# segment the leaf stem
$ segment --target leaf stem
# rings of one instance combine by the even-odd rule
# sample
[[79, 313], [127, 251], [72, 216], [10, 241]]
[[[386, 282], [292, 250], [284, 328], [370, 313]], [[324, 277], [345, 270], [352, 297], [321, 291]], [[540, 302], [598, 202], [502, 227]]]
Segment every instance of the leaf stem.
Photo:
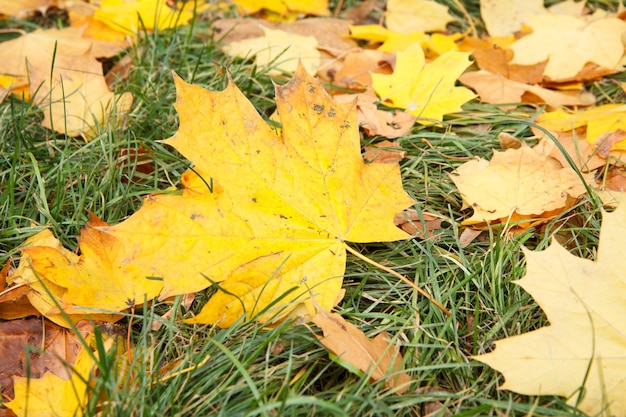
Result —
[[347, 245], [345, 245], [346, 249], [352, 254], [362, 260], [372, 265], [381, 270], [391, 274], [406, 283], [412, 287], [425, 297], [436, 306], [445, 314], [449, 317], [451, 316], [451, 312], [444, 307], [440, 302], [436, 300], [428, 293], [406, 277], [391, 269], [363, 255], [354, 249]]

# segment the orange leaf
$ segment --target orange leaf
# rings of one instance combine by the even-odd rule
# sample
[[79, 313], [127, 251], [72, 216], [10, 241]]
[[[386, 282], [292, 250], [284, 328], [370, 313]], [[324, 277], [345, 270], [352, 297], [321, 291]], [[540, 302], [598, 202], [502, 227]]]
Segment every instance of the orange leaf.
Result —
[[378, 334], [374, 339], [370, 339], [361, 331], [357, 327], [346, 321], [338, 314], [320, 310], [311, 320], [322, 329], [324, 336], [319, 338], [321, 343], [331, 352], [338, 357], [340, 363], [345, 363], [359, 370], [369, 375], [372, 380], [385, 380], [387, 387], [394, 388], [397, 393], [403, 393], [407, 390], [410, 379], [409, 375], [403, 370], [402, 359], [397, 347], [389, 343], [389, 335], [385, 332]]

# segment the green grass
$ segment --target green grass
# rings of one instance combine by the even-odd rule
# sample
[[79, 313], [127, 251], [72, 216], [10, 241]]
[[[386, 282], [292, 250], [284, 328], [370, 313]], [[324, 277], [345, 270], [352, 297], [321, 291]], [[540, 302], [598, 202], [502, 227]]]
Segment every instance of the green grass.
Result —
[[[512, 283], [526, 273], [521, 245], [534, 249], [545, 248], [554, 234], [577, 256], [594, 258], [601, 217], [591, 201], [585, 200], [541, 229], [532, 228], [515, 237], [496, 227], [486, 231], [486, 240], [476, 240], [464, 249], [459, 244], [460, 222], [471, 213], [463, 204], [448, 174], [464, 162], [477, 156], [488, 158], [499, 148], [497, 135], [504, 131], [531, 143], [527, 124], [536, 110], [523, 105], [506, 113], [493, 106], [471, 103], [463, 114], [448, 118], [442, 128], [418, 127], [398, 141], [409, 154], [401, 164], [404, 187], [419, 203], [418, 210], [435, 213], [446, 219], [435, 240], [414, 239], [388, 244], [353, 245], [357, 250], [407, 276], [443, 302], [453, 315], [449, 319], [410, 286], [350, 255], [343, 287], [347, 292], [337, 311], [371, 337], [387, 330], [404, 354], [404, 364], [413, 381], [410, 390], [400, 395], [385, 388], [383, 383], [350, 373], [328, 355], [307, 325], [286, 322], [269, 329], [249, 320], [227, 329], [182, 324], [182, 319], [199, 310], [211, 293], [201, 292], [189, 311], [182, 306], [180, 296], [172, 305], [156, 301], [135, 312], [132, 318], [133, 359], [130, 365], [118, 366], [112, 357], [102, 360], [86, 415], [121, 416], [177, 415], [272, 416], [413, 416], [426, 414], [441, 407], [433, 416], [545, 416], [580, 415], [557, 396], [530, 397], [496, 389], [504, 381], [498, 373], [470, 358], [491, 349], [495, 340], [546, 326], [546, 318], [528, 294]], [[122, 127], [104, 126], [92, 142], [51, 133], [41, 127], [42, 111], [14, 96], [0, 104], [0, 264], [19, 258], [18, 245], [43, 228], [49, 227], [68, 249], [76, 250], [76, 238], [90, 211], [110, 223], [117, 223], [139, 208], [142, 196], [177, 184], [190, 163], [158, 140], [171, 136], [178, 128], [172, 70], [186, 80], [210, 89], [222, 89], [227, 82], [226, 71], [265, 117], [273, 111], [273, 80], [252, 64], [225, 57], [209, 35], [208, 22], [199, 19], [194, 25], [145, 35], [130, 53], [135, 63], [128, 79], [117, 84], [118, 91], [131, 91], [135, 97], [133, 108]], [[613, 80], [626, 80], [625, 73], [588, 85], [606, 102], [622, 102], [625, 96]], [[141, 148], [147, 149], [155, 171], [147, 174], [138, 172], [137, 159], [122, 153]], [[5, 25], [33, 30], [33, 22], [9, 21]], [[467, 2], [470, 13], [476, 18], [478, 1]], [[117, 327], [125, 334], [131, 314]], [[162, 322], [160, 330], [150, 330], [154, 321]], [[171, 319], [159, 317], [171, 309]], [[364, 145], [378, 138], [367, 138]]]

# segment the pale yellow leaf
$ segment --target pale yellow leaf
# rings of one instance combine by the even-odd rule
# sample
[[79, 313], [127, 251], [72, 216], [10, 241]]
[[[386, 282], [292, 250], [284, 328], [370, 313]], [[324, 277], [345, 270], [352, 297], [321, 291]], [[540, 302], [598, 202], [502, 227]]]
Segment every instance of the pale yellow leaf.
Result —
[[278, 75], [283, 72], [294, 73], [298, 66], [298, 61], [303, 64], [309, 74], [315, 74], [320, 66], [321, 55], [317, 48], [318, 43], [315, 37], [295, 34], [263, 27], [265, 36], [232, 42], [222, 48], [227, 55], [243, 58], [255, 57], [255, 62], [260, 68], [271, 67], [270, 74]]
[[522, 24], [526, 22], [529, 16], [536, 14], [542, 14], [547, 12], [543, 4], [543, 0], [480, 0], [480, 8], [482, 20], [483, 20], [490, 36], [495, 37], [503, 37], [511, 35], [521, 30]]
[[[472, 208], [475, 213], [462, 224], [474, 224], [487, 223], [499, 220], [505, 222], [510, 219], [517, 220], [521, 218], [527, 220], [543, 217], [545, 213], [557, 212], [568, 208], [568, 195], [575, 198], [585, 193], [586, 189], [577, 174], [570, 167], [562, 167], [560, 163], [527, 147], [516, 149], [509, 149], [503, 152], [495, 152], [491, 160], [477, 159], [467, 162], [459, 167], [451, 177], [461, 193], [465, 205]], [[592, 183], [593, 175], [586, 175], [587, 181]]]
[[403, 33], [422, 32], [445, 31], [448, 23], [455, 20], [448, 12], [448, 8], [442, 4], [429, 0], [387, 0], [386, 25], [386, 27], [392, 31]]
[[626, 205], [622, 204], [614, 213], [604, 213], [597, 256], [595, 261], [574, 256], [555, 241], [545, 250], [539, 252], [525, 251], [527, 270], [525, 276], [516, 283], [531, 295], [547, 316], [551, 325], [526, 333], [497, 341], [494, 352], [473, 357], [503, 373], [506, 381], [499, 387], [527, 395], [560, 395], [566, 397], [571, 405], [575, 405], [586, 414], [609, 417], [626, 415], [626, 328], [625, 278], [626, 259], [623, 255], [626, 232]]

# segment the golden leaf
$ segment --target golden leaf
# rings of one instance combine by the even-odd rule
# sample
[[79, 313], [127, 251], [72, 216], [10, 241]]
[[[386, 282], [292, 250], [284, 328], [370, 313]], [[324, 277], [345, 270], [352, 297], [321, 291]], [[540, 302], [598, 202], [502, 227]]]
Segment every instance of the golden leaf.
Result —
[[120, 118], [129, 111], [133, 100], [132, 94], [127, 92], [120, 95], [115, 94], [108, 89], [101, 65], [89, 51], [81, 55], [58, 55], [55, 59], [52, 74], [49, 67], [44, 67], [40, 65], [29, 65], [30, 75], [30, 94], [44, 112], [44, 119], [42, 126], [70, 136], [76, 136], [80, 135], [89, 140], [96, 136], [99, 130], [111, 120], [118, 122], [118, 118], [111, 118], [114, 112]]
[[[311, 294], [322, 308], [331, 309], [340, 291], [346, 262], [346, 242], [392, 241], [406, 238], [407, 234], [394, 226], [393, 216], [415, 202], [403, 191], [398, 164], [365, 164], [362, 158], [354, 104], [338, 104], [331, 99], [318, 82], [300, 66], [291, 82], [276, 88], [277, 109], [282, 127], [280, 136], [263, 120], [249, 101], [232, 83], [223, 92], [211, 92], [176, 79], [178, 93], [176, 105], [181, 121], [177, 134], [166, 141], [194, 163], [194, 170], [184, 173], [182, 195], [151, 195], [139, 211], [122, 223], [104, 229], [125, 246], [122, 264], [133, 264], [165, 279], [162, 297], [198, 291], [218, 282], [221, 289], [208, 303], [194, 322], [208, 322], [228, 326], [245, 314], [250, 317], [260, 313], [291, 291], [279, 304], [280, 308], [304, 301], [312, 311]], [[265, 313], [265, 319], [275, 314]]]

